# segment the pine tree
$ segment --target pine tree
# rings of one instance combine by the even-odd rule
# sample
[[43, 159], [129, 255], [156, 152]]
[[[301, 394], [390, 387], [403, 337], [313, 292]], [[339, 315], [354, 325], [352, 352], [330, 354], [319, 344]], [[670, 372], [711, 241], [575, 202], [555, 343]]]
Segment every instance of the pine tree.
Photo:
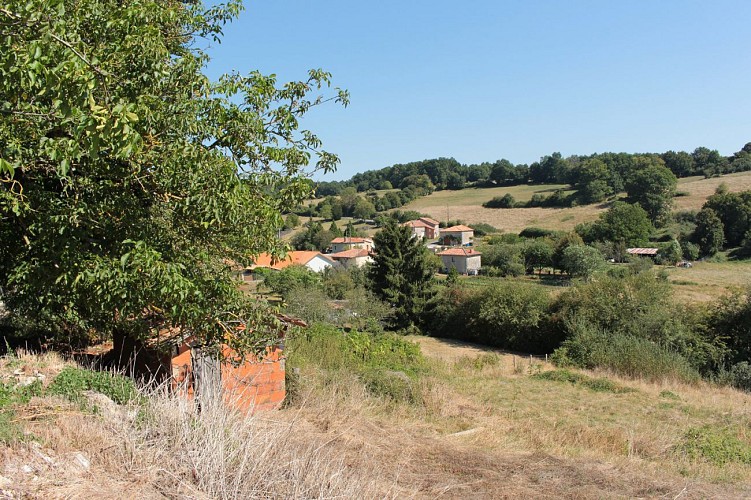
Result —
[[395, 308], [395, 326], [400, 327], [420, 325], [433, 306], [435, 291], [432, 283], [434, 270], [427, 250], [418, 239], [412, 237], [410, 228], [399, 225], [395, 219], [389, 219], [383, 229], [374, 236], [374, 263], [370, 269], [371, 288], [373, 292]]
[[336, 223], [336, 221], [332, 221], [332, 222], [329, 228], [329, 232], [335, 237], [339, 237], [343, 236], [341, 231], [338, 227]]

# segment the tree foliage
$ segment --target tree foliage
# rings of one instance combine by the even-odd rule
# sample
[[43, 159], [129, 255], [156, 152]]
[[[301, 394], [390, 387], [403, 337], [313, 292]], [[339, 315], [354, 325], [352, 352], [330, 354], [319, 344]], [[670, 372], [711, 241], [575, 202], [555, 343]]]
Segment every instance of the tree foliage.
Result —
[[[258, 73], [225, 75], [213, 83], [201, 72], [209, 58], [198, 46], [221, 38], [222, 26], [242, 11], [239, 1], [207, 8], [200, 3], [157, 0], [124, 3], [110, 0], [9, 0], [0, 10], [0, 287], [11, 313], [43, 321], [67, 334], [91, 332], [146, 335], [155, 324], [184, 327], [210, 341], [228, 334], [216, 325], [224, 317], [243, 317], [259, 335], [274, 327], [272, 317], [242, 297], [232, 280], [225, 258], [246, 261], [261, 251], [279, 255], [285, 250], [275, 233], [283, 226], [282, 216], [310, 194], [309, 169], [332, 170], [339, 159], [321, 148], [321, 142], [314, 133], [300, 129], [300, 119], [313, 108], [331, 99], [347, 105], [347, 92], [339, 91], [328, 97], [317, 93], [330, 86], [330, 75], [322, 70], [311, 70], [305, 80], [279, 85], [275, 77]], [[250, 345], [250, 336], [231, 335], [226, 339], [241, 349]]]
[[409, 227], [399, 225], [392, 217], [374, 237], [374, 262], [370, 269], [371, 290], [394, 308], [397, 326], [403, 327], [420, 324], [422, 316], [429, 309], [431, 301], [435, 293], [432, 284], [435, 268], [428, 251], [421, 241], [413, 237]]

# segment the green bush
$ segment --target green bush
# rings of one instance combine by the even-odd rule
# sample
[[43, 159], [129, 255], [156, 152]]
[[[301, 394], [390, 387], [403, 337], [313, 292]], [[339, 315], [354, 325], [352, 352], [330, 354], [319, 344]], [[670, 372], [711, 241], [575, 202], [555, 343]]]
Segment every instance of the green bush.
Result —
[[107, 396], [118, 404], [125, 404], [138, 398], [138, 392], [132, 379], [108, 372], [91, 371], [80, 368], [65, 367], [56, 377], [47, 389], [48, 394], [63, 396], [73, 401], [80, 402], [84, 400], [83, 391], [90, 390], [98, 392]]
[[556, 365], [564, 367], [571, 366], [590, 369], [597, 368], [607, 369], [624, 376], [655, 381], [657, 380], [672, 379], [691, 383], [699, 380], [699, 374], [684, 357], [675, 352], [670, 351], [646, 339], [620, 334], [597, 332], [587, 328], [579, 327], [574, 335], [568, 339], [553, 353], [552, 360]]
[[684, 436], [683, 443], [678, 447], [678, 451], [683, 453], [691, 459], [696, 460], [702, 459], [717, 466], [723, 466], [729, 463], [751, 464], [751, 445], [747, 442], [740, 439], [738, 429], [731, 427], [720, 427], [712, 425], [706, 425], [701, 427], [689, 429]]
[[633, 389], [619, 385], [605, 378], [592, 378], [585, 375], [573, 372], [564, 369], [554, 370], [542, 372], [531, 377], [540, 380], [545, 380], [570, 383], [574, 385], [578, 385], [587, 388], [596, 392], [607, 392], [619, 394], [622, 393], [634, 392]]
[[513, 208], [516, 206], [516, 202], [514, 198], [509, 192], [504, 195], [495, 197], [488, 201], [483, 203], [483, 207], [488, 208]]

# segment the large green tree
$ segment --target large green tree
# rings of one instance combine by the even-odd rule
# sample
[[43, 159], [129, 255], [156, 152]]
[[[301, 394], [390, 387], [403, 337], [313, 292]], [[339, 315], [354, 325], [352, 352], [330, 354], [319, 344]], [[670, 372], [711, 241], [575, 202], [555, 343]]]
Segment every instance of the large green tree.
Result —
[[626, 182], [626, 190], [630, 201], [639, 204], [648, 214], [653, 224], [659, 226], [665, 222], [670, 212], [677, 187], [677, 178], [669, 169], [662, 165], [656, 164], [651, 164], [632, 172]]
[[419, 239], [413, 237], [409, 227], [399, 225], [395, 219], [389, 218], [384, 226], [374, 237], [374, 262], [370, 269], [370, 284], [373, 292], [394, 308], [396, 325], [400, 327], [419, 325], [430, 306], [435, 293], [432, 283], [435, 270], [431, 256], [426, 248]]
[[[206, 8], [202, 3], [167, 0], [9, 0], [0, 7], [0, 291], [11, 313], [70, 336], [96, 332], [121, 336], [146, 336], [157, 326], [180, 326], [209, 341], [223, 338], [239, 349], [259, 348], [273, 328], [273, 315], [241, 296], [232, 279], [227, 259], [246, 262], [259, 252], [284, 253], [284, 245], [275, 238], [284, 214], [311, 193], [310, 170], [332, 171], [338, 161], [312, 132], [301, 130], [299, 120], [312, 108], [331, 99], [347, 104], [347, 92], [315, 95], [329, 86], [330, 75], [320, 70], [311, 71], [305, 80], [279, 85], [273, 75], [229, 73], [212, 83], [202, 72], [209, 58], [199, 47], [221, 40], [222, 26], [242, 10], [240, 1]], [[228, 335], [226, 318], [244, 321], [256, 335]]]

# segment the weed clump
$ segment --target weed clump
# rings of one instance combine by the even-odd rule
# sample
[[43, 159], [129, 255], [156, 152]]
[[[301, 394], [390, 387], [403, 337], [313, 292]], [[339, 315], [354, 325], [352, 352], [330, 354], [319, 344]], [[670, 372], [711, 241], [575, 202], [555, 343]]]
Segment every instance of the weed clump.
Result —
[[692, 460], [704, 460], [718, 466], [722, 466], [731, 463], [751, 464], [751, 444], [739, 437], [739, 429], [732, 427], [721, 427], [706, 425], [701, 427], [689, 429], [684, 436], [682, 444], [678, 446], [678, 451], [683, 453]]
[[634, 389], [621, 386], [605, 378], [592, 378], [585, 375], [569, 371], [561, 368], [561, 370], [551, 370], [532, 375], [532, 378], [539, 380], [544, 380], [569, 383], [587, 388], [596, 392], [608, 392], [618, 394], [634, 392]]

